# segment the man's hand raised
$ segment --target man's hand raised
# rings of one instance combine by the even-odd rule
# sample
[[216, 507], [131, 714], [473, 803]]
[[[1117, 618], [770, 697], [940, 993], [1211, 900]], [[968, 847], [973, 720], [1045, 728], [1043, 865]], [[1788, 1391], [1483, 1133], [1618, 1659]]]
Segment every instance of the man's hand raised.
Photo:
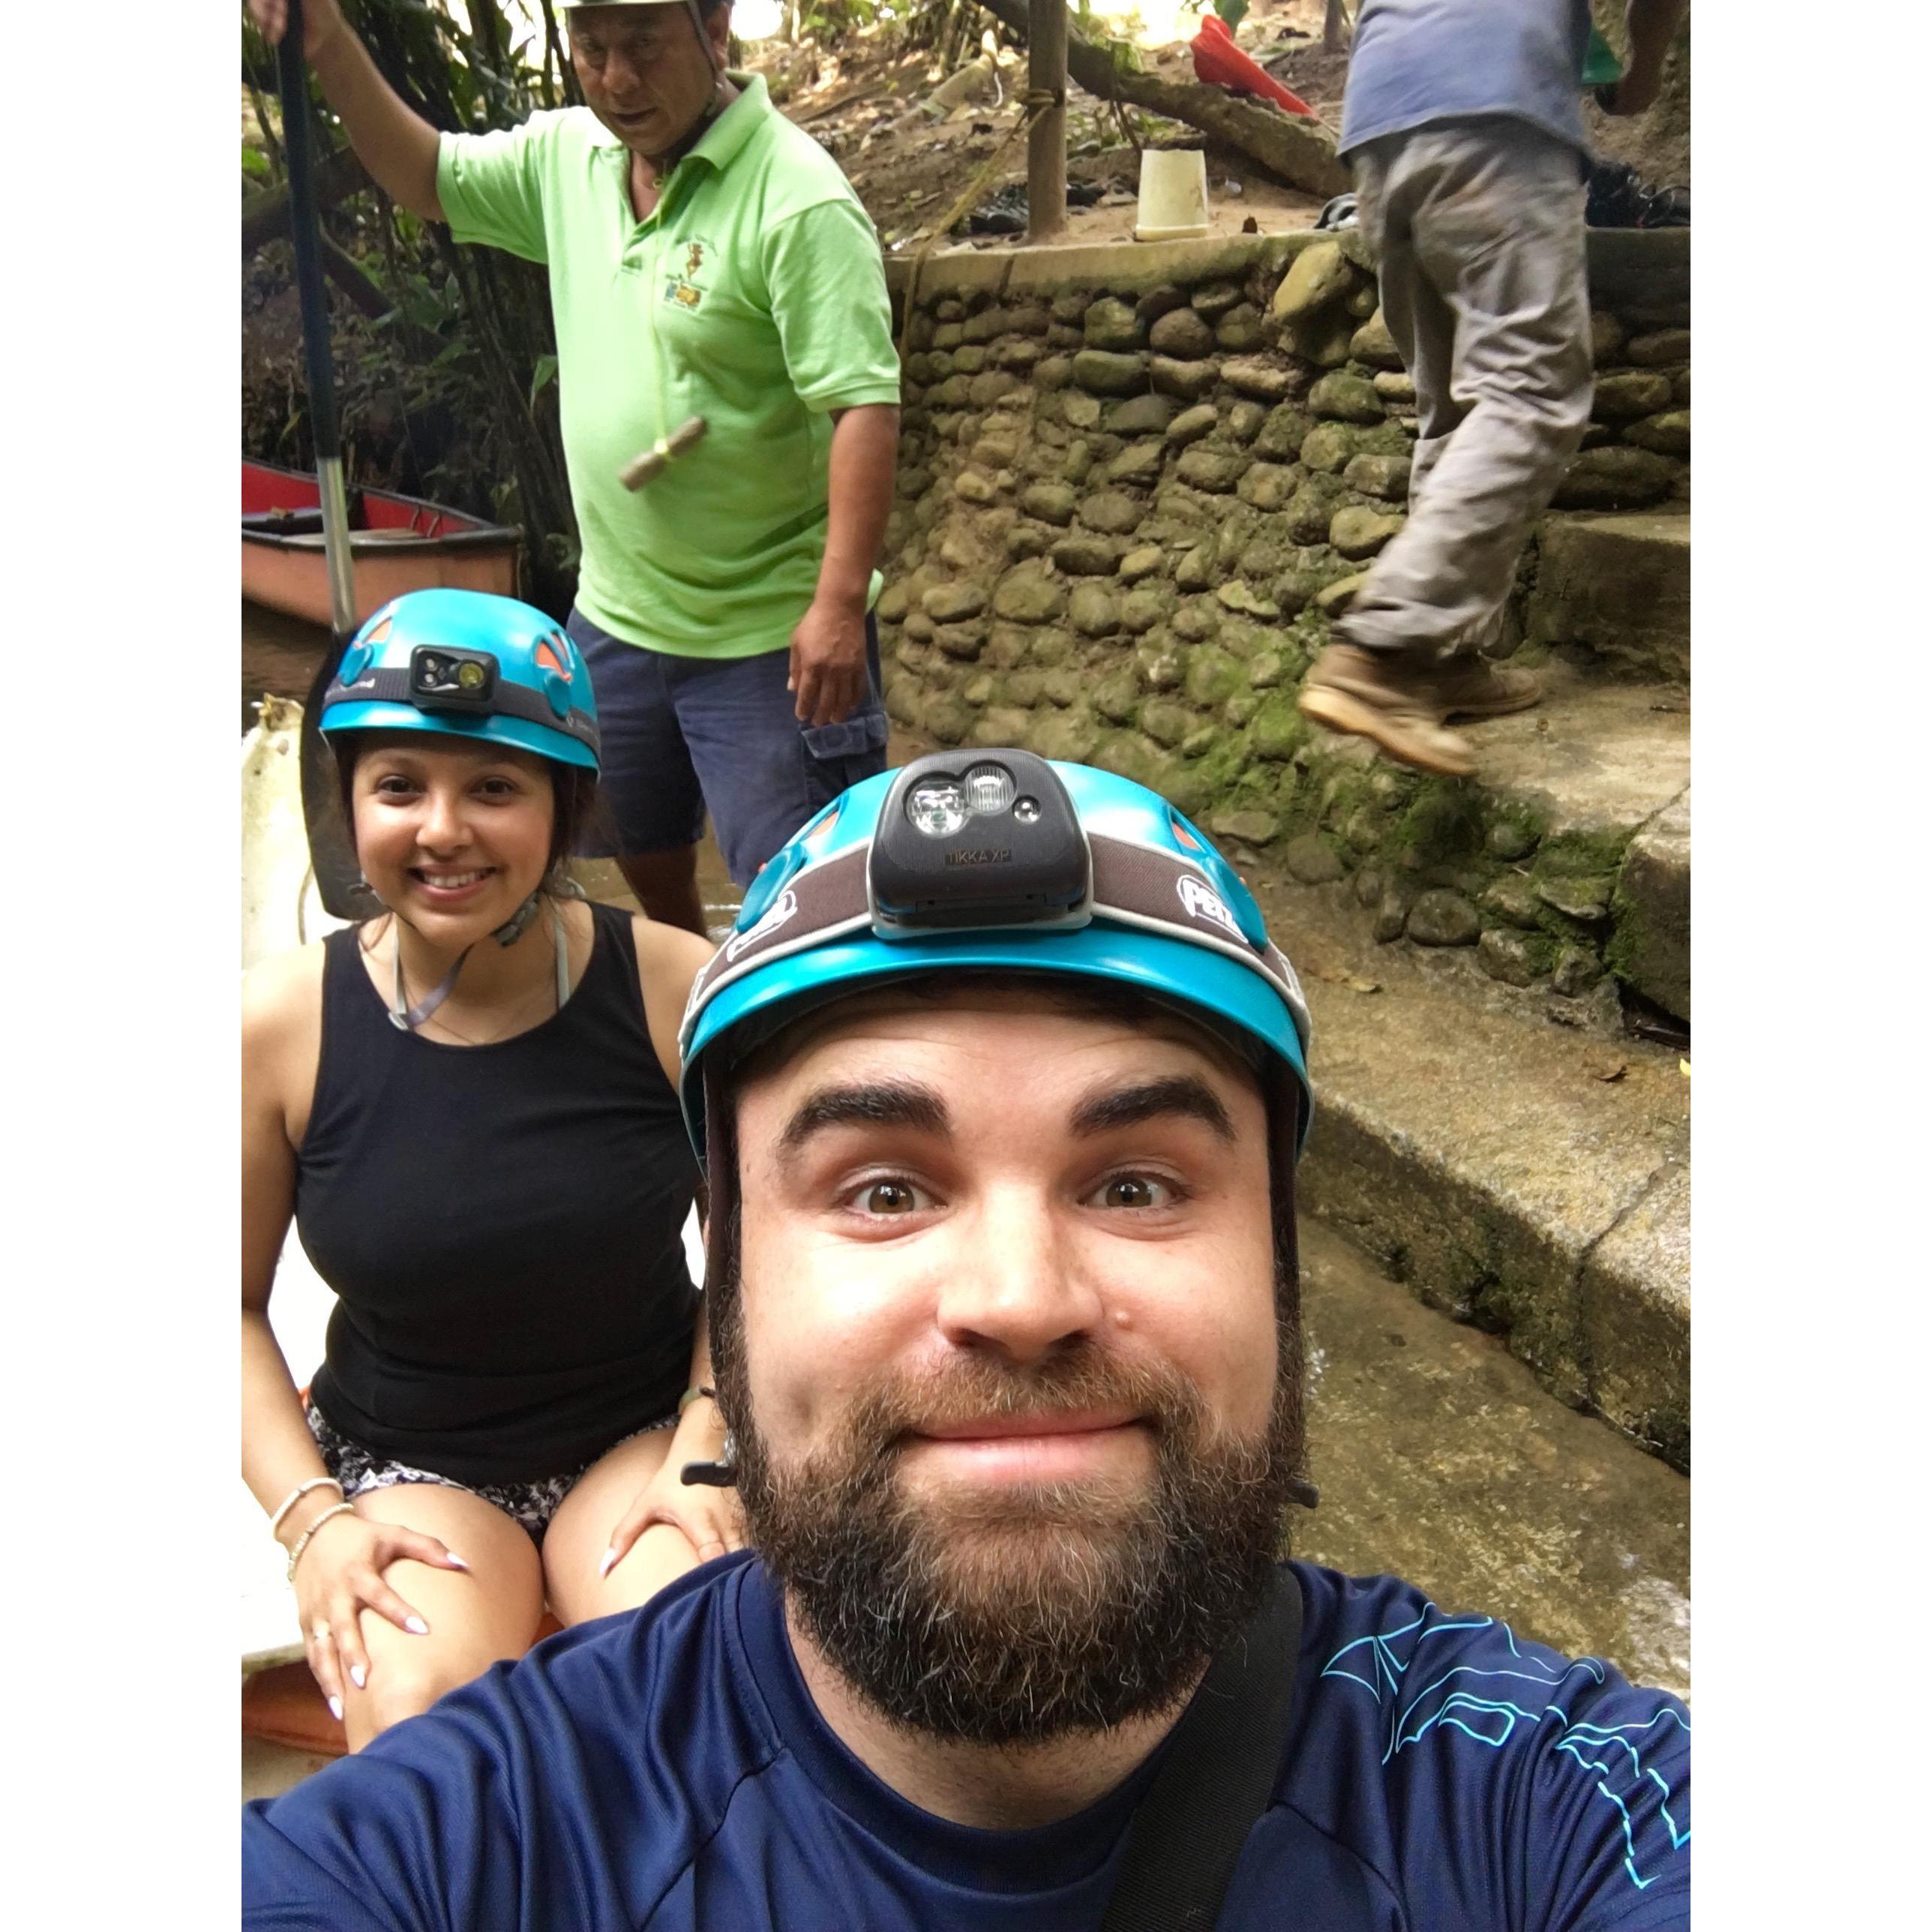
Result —
[[[313, 60], [320, 48], [344, 26], [338, 0], [302, 0], [304, 58]], [[248, 10], [265, 40], [272, 46], [279, 46], [286, 29], [289, 0], [247, 0]]]

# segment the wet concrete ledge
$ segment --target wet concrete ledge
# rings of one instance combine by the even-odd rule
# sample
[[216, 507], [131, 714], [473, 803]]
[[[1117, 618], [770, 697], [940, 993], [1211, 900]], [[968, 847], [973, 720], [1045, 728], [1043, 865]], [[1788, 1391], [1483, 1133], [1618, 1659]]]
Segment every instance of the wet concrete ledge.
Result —
[[[1328, 232], [1310, 230], [1274, 235], [1212, 237], [1162, 243], [1113, 242], [1039, 248], [961, 249], [926, 257], [919, 268], [918, 289], [921, 298], [977, 293], [997, 298], [1092, 287], [1118, 293], [1220, 278], [1240, 279], [1258, 265], [1276, 272], [1302, 250], [1321, 239], [1352, 238], [1353, 248], [1364, 248], [1358, 230]], [[1592, 302], [1658, 325], [1688, 321], [1691, 289], [1689, 229], [1654, 230], [1590, 230], [1586, 238]], [[884, 266], [889, 292], [902, 299], [911, 278], [914, 256], [888, 257]]]
[[1271, 927], [1300, 969], [1315, 1022], [1310, 1063], [1317, 1111], [1299, 1186], [1306, 1210], [1346, 1234], [1427, 1304], [1498, 1334], [1559, 1400], [1595, 1414], [1679, 1470], [1690, 1460], [1689, 1089], [1676, 1052], [1558, 1025], [1462, 962], [1374, 946], [1339, 889], [1286, 886], [1250, 875]]

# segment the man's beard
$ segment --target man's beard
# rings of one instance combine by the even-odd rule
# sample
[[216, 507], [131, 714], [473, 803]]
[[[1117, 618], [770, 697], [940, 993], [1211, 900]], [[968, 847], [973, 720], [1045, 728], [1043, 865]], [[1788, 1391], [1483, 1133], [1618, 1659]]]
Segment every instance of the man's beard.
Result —
[[[752, 1543], [785, 1588], [788, 1604], [829, 1664], [891, 1721], [932, 1736], [987, 1745], [1016, 1745], [1112, 1726], [1178, 1706], [1207, 1661], [1252, 1615], [1267, 1586], [1285, 1535], [1282, 1516], [1304, 1453], [1299, 1336], [1291, 1318], [1280, 1323], [1276, 1396], [1266, 1427], [1246, 1438], [1215, 1430], [1198, 1391], [1171, 1369], [1124, 1360], [1090, 1342], [1025, 1370], [974, 1354], [932, 1376], [883, 1378], [858, 1399], [834, 1442], [790, 1465], [777, 1464], [755, 1426], [743, 1382], [742, 1306], [734, 1292], [721, 1311], [717, 1380], [737, 1441], [739, 1488]], [[901, 1452], [915, 1430], [983, 1418], [1052, 1410], [1132, 1410], [1154, 1436], [1152, 1480], [1096, 1480], [906, 1494]]]

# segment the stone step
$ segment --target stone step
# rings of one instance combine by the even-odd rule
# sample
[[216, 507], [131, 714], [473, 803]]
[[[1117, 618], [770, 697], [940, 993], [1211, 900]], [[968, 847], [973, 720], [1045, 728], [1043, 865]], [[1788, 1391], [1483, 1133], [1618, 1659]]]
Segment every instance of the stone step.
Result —
[[1520, 611], [1526, 643], [1563, 651], [1584, 665], [1600, 664], [1616, 674], [1685, 686], [1690, 680], [1690, 518], [1688, 512], [1552, 514], [1539, 528], [1533, 564], [1534, 580]]
[[1271, 928], [1300, 971], [1315, 1022], [1310, 1065], [1317, 1112], [1300, 1183], [1304, 1206], [1359, 1246], [1429, 1304], [1505, 1336], [1509, 1346], [1562, 1400], [1592, 1410], [1676, 1468], [1688, 1468], [1689, 1453], [1688, 1080], [1676, 1052], [1557, 1025], [1510, 990], [1444, 972], [1439, 957], [1375, 944], [1366, 916], [1342, 888], [1300, 889], [1260, 868], [1249, 874]]
[[1300, 1221], [1301, 1300], [1307, 1376], [1310, 1472], [1322, 1492], [1315, 1513], [1289, 1512], [1294, 1554], [1354, 1575], [1389, 1570], [1418, 1582], [1444, 1609], [1479, 1610], [1570, 1655], [1607, 1658], [1636, 1681], [1689, 1696], [1689, 1485], [1684, 1476], [1594, 1420], [1557, 1402], [1500, 1340], [1420, 1305], [1413, 1288], [1390, 1280], [1354, 1244], [1311, 1215]]
[[1689, 697], [1682, 686], [1606, 682], [1559, 659], [1542, 667], [1544, 700], [1532, 710], [1463, 728], [1478, 756], [1478, 775], [1470, 781], [1423, 780], [1388, 764], [1366, 740], [1316, 730], [1294, 758], [1301, 771], [1294, 796], [1314, 809], [1315, 827], [1259, 845], [1268, 817], [1225, 808], [1209, 812], [1208, 829], [1268, 857], [1304, 884], [1348, 879], [1359, 902], [1373, 909], [1379, 938], [1470, 951], [1471, 962], [1493, 978], [1594, 1004], [1600, 1024], [1618, 1023], [1615, 978], [1687, 1022], [1689, 1018]]

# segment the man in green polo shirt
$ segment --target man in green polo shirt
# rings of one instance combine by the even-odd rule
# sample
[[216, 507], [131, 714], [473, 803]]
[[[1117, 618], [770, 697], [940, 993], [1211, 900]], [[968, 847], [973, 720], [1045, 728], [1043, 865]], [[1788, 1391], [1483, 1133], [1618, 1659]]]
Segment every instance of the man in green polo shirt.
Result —
[[[818, 807], [884, 766], [886, 730], [870, 610], [892, 486], [899, 377], [877, 235], [846, 180], [822, 148], [772, 108], [762, 77], [727, 71], [729, 0], [561, 0], [586, 107], [535, 114], [520, 128], [478, 135], [439, 133], [394, 94], [332, 0], [304, 0], [304, 51], [360, 159], [395, 201], [465, 241], [491, 244], [548, 267], [557, 344], [562, 435], [583, 554], [572, 632], [589, 662], [602, 724], [608, 835], [591, 849], [614, 857], [651, 915], [703, 932], [694, 861], [707, 806], [731, 875], [742, 885]], [[694, 417], [704, 434], [634, 492], [620, 479], [625, 466]], [[266, 36], [280, 39], [286, 0], [248, 0]]]

